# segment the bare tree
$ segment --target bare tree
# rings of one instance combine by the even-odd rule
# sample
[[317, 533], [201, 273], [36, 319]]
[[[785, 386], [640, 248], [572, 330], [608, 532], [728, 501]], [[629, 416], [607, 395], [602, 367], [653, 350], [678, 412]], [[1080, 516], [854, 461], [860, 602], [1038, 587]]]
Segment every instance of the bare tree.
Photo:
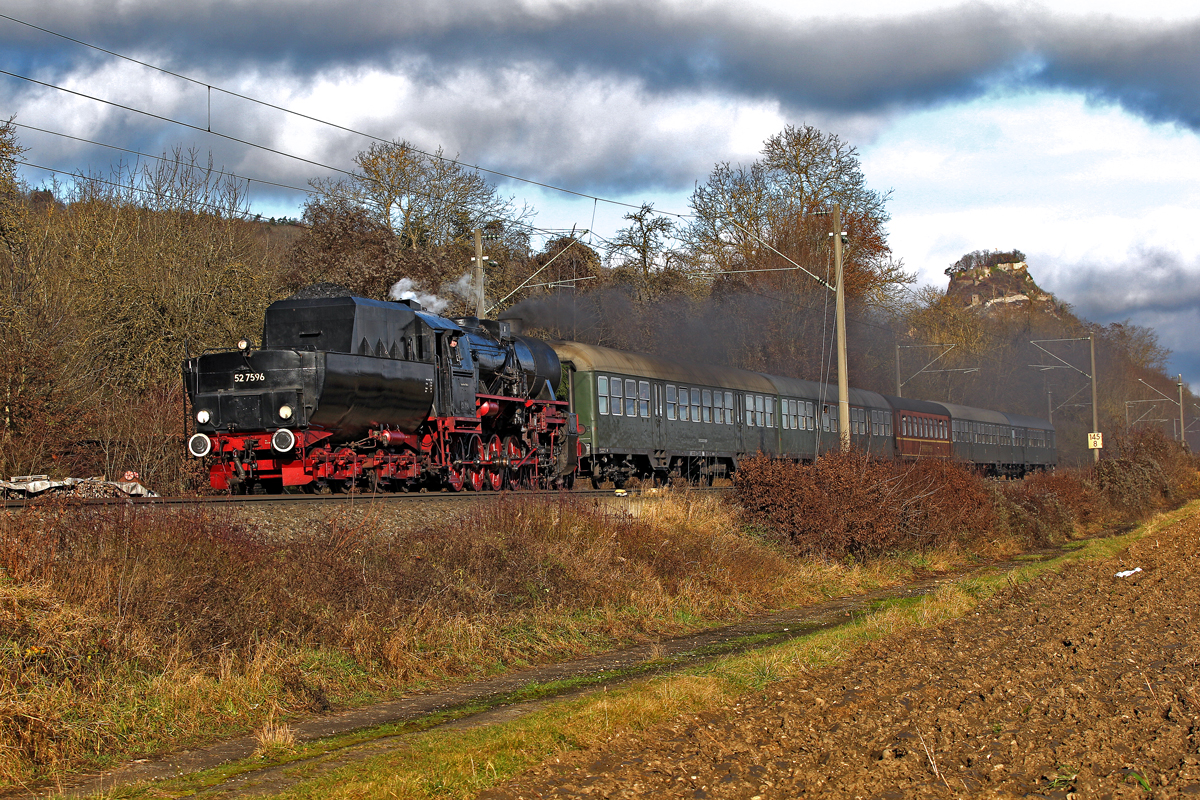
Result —
[[611, 264], [618, 267], [631, 267], [639, 270], [643, 278], [648, 278], [653, 269], [667, 267], [674, 254], [668, 246], [668, 242], [673, 236], [676, 224], [668, 217], [654, 212], [653, 203], [642, 204], [638, 211], [627, 213], [622, 217], [633, 224], [619, 230], [607, 244], [606, 252]]
[[517, 207], [512, 199], [503, 198], [478, 172], [466, 168], [454, 158], [446, 156], [440, 147], [431, 155], [418, 150], [408, 142], [401, 140], [387, 143], [375, 143], [355, 157], [356, 168], [350, 176], [333, 179], [317, 179], [310, 182], [315, 191], [310, 202], [333, 203], [362, 207], [378, 223], [385, 226], [409, 248], [441, 247], [464, 242], [474, 230], [499, 220], [509, 229], [516, 223], [525, 221], [533, 214], [528, 207]]
[[[851, 295], [881, 303], [898, 287], [913, 280], [892, 258], [884, 227], [889, 218], [886, 207], [890, 194], [868, 188], [856, 148], [834, 135], [808, 125], [788, 128], [765, 141], [761, 159], [748, 166], [718, 163], [705, 184], [697, 187], [690, 201], [695, 217], [684, 233], [693, 263], [707, 270], [725, 271], [780, 266], [771, 262], [789, 259], [819, 274], [826, 260], [829, 225], [827, 214], [834, 202], [842, 206], [844, 228], [849, 234], [846, 256], [847, 290]], [[796, 279], [792, 278], [793, 291], [807, 292]]]

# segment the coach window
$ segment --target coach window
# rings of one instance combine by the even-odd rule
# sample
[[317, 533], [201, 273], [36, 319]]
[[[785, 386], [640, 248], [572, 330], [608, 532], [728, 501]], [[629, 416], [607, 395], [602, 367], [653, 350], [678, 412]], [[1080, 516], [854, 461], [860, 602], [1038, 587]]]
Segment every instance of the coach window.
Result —
[[828, 404], [824, 404], [822, 407], [822, 430], [828, 432], [830, 429], [830, 408]]
[[785, 398], [781, 400], [781, 427], [786, 430], [791, 430], [791, 400]]
[[612, 377], [610, 381], [611, 414], [619, 416], [622, 415], [622, 382], [620, 378]]
[[701, 389], [697, 388], [691, 388], [691, 421], [696, 422], [701, 422]]
[[675, 420], [677, 417], [677, 399], [676, 386], [668, 384], [666, 387], [666, 400], [667, 408], [666, 415], [668, 420]]
[[637, 381], [633, 379], [625, 379], [625, 415], [631, 417], [637, 417], [638, 396]]
[[648, 381], [639, 381], [638, 387], [639, 391], [639, 415], [644, 418], [649, 418], [650, 414], [650, 385]]
[[712, 419], [712, 392], [709, 388], [702, 390], [702, 421], [706, 423], [711, 423]]
[[766, 423], [765, 414], [765, 398], [760, 395], [755, 395], [754, 398], [755, 423], [757, 427], [765, 427]]
[[724, 424], [724, 415], [723, 396], [721, 391], [717, 390], [713, 392], [713, 421], [718, 424]]
[[747, 426], [755, 426], [754, 409], [754, 402], [753, 395], [747, 394], [745, 397], [745, 421]]
[[654, 384], [654, 415], [660, 419], [663, 415], [662, 387], [658, 384]]
[[607, 376], [597, 376], [597, 383], [598, 413], [602, 415], [608, 414], [609, 400], [608, 394], [609, 390]]
[[885, 411], [881, 412], [883, 419], [883, 435], [887, 437], [892, 437], [892, 416], [890, 412]]

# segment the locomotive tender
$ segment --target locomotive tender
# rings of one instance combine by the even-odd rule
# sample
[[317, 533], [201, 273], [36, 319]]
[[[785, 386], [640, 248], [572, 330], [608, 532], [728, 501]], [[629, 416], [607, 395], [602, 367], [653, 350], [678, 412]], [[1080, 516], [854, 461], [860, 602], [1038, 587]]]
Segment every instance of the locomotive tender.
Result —
[[[261, 350], [242, 339], [237, 350], [209, 353], [185, 361], [183, 372], [196, 431], [187, 442], [190, 454], [208, 460], [212, 488], [231, 491], [347, 490], [357, 486], [388, 490], [572, 486], [576, 474], [621, 487], [634, 476], [660, 483], [673, 479], [707, 483], [734, 472], [740, 459], [762, 453], [806, 462], [839, 445], [836, 390], [824, 384], [724, 367], [692, 364], [567, 341], [549, 343], [515, 334], [509, 322], [466, 318], [451, 320], [425, 312], [417, 301], [383, 302], [348, 296], [296, 297], [271, 304], [266, 313]], [[853, 388], [849, 394], [853, 446], [886, 459], [949, 458], [973, 464], [987, 474], [1016, 477], [1053, 467], [1057, 461], [1053, 427], [1044, 420], [965, 406], [891, 397]]]

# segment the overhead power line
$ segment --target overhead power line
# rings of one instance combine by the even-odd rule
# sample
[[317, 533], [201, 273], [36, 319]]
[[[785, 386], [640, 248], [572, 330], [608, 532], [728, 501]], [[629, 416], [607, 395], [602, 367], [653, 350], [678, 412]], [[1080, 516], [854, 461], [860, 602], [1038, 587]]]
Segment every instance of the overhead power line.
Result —
[[[209, 92], [214, 91], [320, 124], [382, 143], [393, 143], [387, 139], [249, 96], [158, 66], [28, 22], [0, 12], [0, 18], [31, 28], [56, 37], [206, 88]], [[573, 190], [513, 174], [491, 169], [436, 153], [431, 153], [409, 145], [412, 150], [422, 155], [473, 170], [575, 196], [622, 207], [641, 209], [642, 206]], [[208, 129], [191, 125], [144, 112], [140, 112], [166, 121], [173, 122], [234, 141], [285, 155], [275, 150], [212, 131], [210, 116]], [[0, 71], [4, 74], [65, 91], [71, 91], [12, 73]], [[688, 215], [652, 209], [652, 213], [684, 219]], [[288, 156], [319, 166], [345, 173], [345, 171], [295, 156]], [[90, 99], [99, 100], [77, 92], [71, 92]], [[124, 108], [129, 108], [115, 103], [109, 103]]]
[[[69, 134], [13, 121], [13, 126], [117, 151], [143, 158], [159, 161], [172, 161], [173, 159]], [[331, 198], [332, 194], [316, 187], [305, 188], [212, 168], [211, 174], [251, 183], [257, 183], [274, 187]], [[565, 233], [566, 229], [550, 229], [540, 228], [521, 221], [509, 221], [513, 225], [519, 227], [533, 234], [549, 237]], [[18, 162], [56, 174], [69, 175], [78, 175], [79, 173], [70, 171], [40, 166], [27, 162]], [[99, 180], [93, 176], [83, 176], [90, 180]], [[472, 211], [470, 206], [460, 206]], [[423, 193], [413, 192], [419, 195]]]
[[[156, 197], [171, 197], [169, 193], [160, 192], [133, 184], [122, 183], [93, 176], [87, 176], [86, 180], [115, 187], [124, 190], [133, 191]], [[230, 205], [221, 205], [199, 200], [188, 200], [187, 204], [208, 208], [223, 214], [230, 213]], [[78, 174], [26, 161], [20, 163], [55, 174], [76, 176]]]

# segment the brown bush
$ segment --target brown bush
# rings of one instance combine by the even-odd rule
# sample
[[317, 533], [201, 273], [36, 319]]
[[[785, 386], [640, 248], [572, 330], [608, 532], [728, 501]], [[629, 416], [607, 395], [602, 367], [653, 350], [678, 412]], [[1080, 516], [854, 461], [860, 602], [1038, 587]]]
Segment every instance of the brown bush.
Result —
[[889, 464], [872, 460], [857, 451], [828, 453], [809, 465], [800, 465], [759, 455], [740, 464], [734, 479], [738, 501], [744, 509], [750, 522], [771, 530], [784, 540], [805, 551], [840, 558], [849, 554], [864, 555], [898, 547], [905, 539], [907, 521], [900, 481]]
[[993, 528], [996, 516], [992, 493], [986, 482], [970, 471], [951, 462], [931, 461], [903, 464], [873, 460], [861, 452], [830, 452], [806, 466], [759, 456], [742, 462], [735, 476], [738, 499], [748, 522], [803, 550], [835, 558], [870, 555], [896, 549], [973, 541]]
[[1090, 468], [1082, 469], [1061, 469], [1051, 472], [1040, 472], [1028, 477], [1019, 485], [1024, 493], [1031, 496], [1052, 496], [1079, 522], [1085, 524], [1100, 520], [1106, 511], [1101, 498], [1097, 495], [1094, 471]]
[[993, 488], [977, 473], [955, 462], [940, 460], [921, 460], [910, 465], [893, 467], [899, 474], [904, 495], [908, 498], [909, 524], [917, 544], [924, 545], [966, 544], [979, 541], [994, 530], [997, 520]]

